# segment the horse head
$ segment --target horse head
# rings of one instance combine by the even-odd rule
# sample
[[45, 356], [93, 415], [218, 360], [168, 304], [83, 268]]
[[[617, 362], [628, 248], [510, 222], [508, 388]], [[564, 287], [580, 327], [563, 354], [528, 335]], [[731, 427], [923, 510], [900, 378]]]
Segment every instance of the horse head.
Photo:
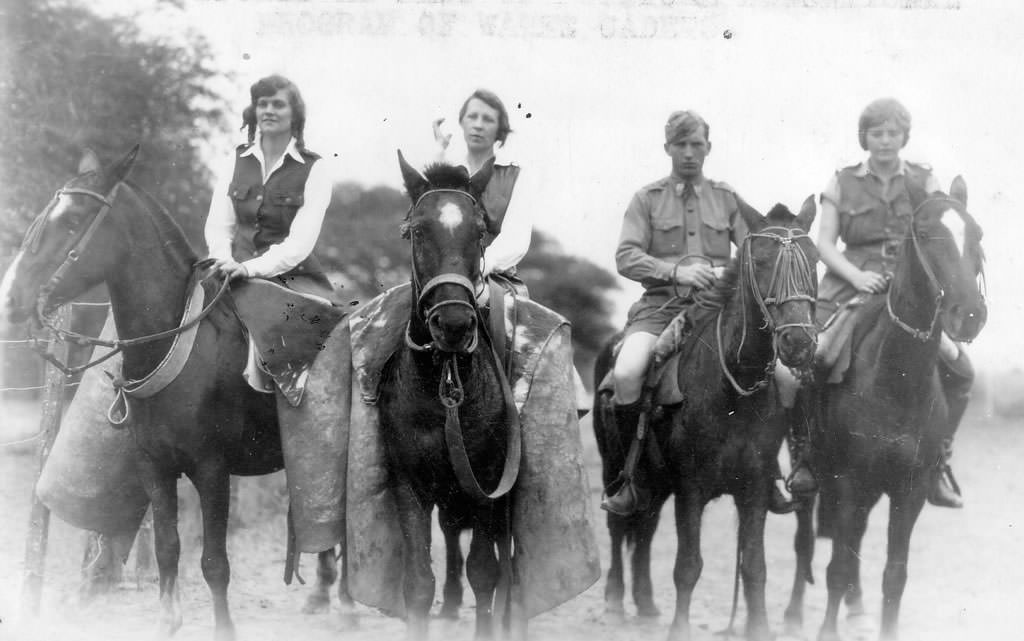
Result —
[[912, 286], [918, 292], [923, 286], [936, 302], [934, 309], [924, 311], [931, 314], [931, 325], [926, 328], [902, 321], [893, 310], [899, 307], [897, 299], [900, 294], [897, 284], [901, 282], [898, 275], [894, 277], [894, 286], [890, 288], [890, 312], [898, 324], [923, 340], [931, 338], [939, 326], [956, 341], [971, 341], [979, 334], [987, 319], [983, 280], [984, 253], [981, 245], [982, 228], [966, 210], [967, 190], [963, 177], [957, 176], [952, 183], [949, 195], [938, 192], [919, 197], [913, 215], [911, 228], [903, 248], [903, 255], [915, 258], [901, 263], [901, 268], [909, 270]]
[[773, 333], [777, 353], [783, 364], [795, 368], [804, 368], [812, 362], [817, 342], [817, 331], [815, 323], [815, 306], [817, 295], [817, 248], [807, 233], [815, 217], [815, 199], [811, 196], [805, 200], [798, 215], [792, 214], [785, 206], [778, 204], [764, 217], [744, 202], [740, 200], [740, 212], [750, 231], [742, 243], [740, 265], [742, 287], [754, 297], [763, 314], [767, 326]]
[[21, 248], [6, 272], [0, 285], [0, 306], [10, 322], [21, 322], [31, 317], [38, 324], [57, 307], [103, 281], [108, 271], [118, 264], [126, 246], [118, 241], [118, 233], [114, 225], [103, 225], [114, 205], [121, 183], [133, 167], [139, 148], [138, 144], [122, 158], [109, 166], [102, 166], [94, 152], [86, 149], [79, 164], [78, 175], [65, 184], [29, 226]]
[[466, 169], [441, 163], [432, 165], [422, 174], [411, 167], [399, 151], [399, 161], [406, 189], [411, 201], [411, 207], [403, 227], [403, 236], [410, 240], [412, 247], [412, 280], [415, 308], [409, 331], [410, 345], [417, 345], [413, 336], [429, 334], [430, 343], [443, 352], [470, 353], [478, 344], [476, 291], [481, 282], [482, 241], [486, 227], [486, 218], [479, 199], [491, 176], [494, 163], [489, 163], [470, 178]]

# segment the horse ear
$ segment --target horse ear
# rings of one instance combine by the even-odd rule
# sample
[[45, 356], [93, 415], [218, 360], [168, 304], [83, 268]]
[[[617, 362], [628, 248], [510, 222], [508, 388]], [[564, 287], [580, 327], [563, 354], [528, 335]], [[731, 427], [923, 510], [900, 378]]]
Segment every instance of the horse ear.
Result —
[[479, 201], [491, 178], [494, 168], [494, 159], [492, 156], [470, 179], [470, 193]]
[[958, 175], [953, 180], [950, 189], [950, 196], [961, 203], [965, 206], [967, 205], [967, 190], [966, 183], [962, 176]]
[[739, 212], [750, 231], [756, 231], [764, 226], [764, 218], [759, 212], [737, 195], [736, 198], [738, 205]]
[[812, 194], [805, 199], [796, 218], [796, 222], [805, 232], [809, 231], [816, 215], [816, 207], [814, 194]]
[[402, 153], [399, 149], [397, 153], [404, 184], [411, 200], [414, 202], [430, 187], [428, 181], [423, 177], [421, 173], [414, 168], [406, 161]]
[[80, 175], [91, 172], [97, 172], [101, 170], [101, 164], [97, 155], [91, 148], [85, 148], [78, 167], [78, 174]]
[[114, 183], [119, 182], [127, 177], [133, 166], [137, 158], [138, 153], [141, 145], [137, 144], [111, 167], [109, 176]]

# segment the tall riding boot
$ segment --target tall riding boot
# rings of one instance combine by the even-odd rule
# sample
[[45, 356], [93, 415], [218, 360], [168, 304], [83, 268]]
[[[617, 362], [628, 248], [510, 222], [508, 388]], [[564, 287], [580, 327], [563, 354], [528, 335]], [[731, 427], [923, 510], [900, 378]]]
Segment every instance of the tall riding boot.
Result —
[[795, 407], [784, 410], [789, 429], [787, 438], [791, 461], [791, 472], [787, 482], [788, 489], [794, 496], [801, 499], [812, 496], [818, 489], [818, 483], [811, 467], [811, 462], [813, 453], [808, 422], [803, 408]]
[[940, 380], [947, 404], [948, 420], [940, 453], [932, 479], [928, 500], [931, 504], [942, 507], [963, 508], [963, 500], [948, 460], [952, 457], [952, 447], [953, 439], [966, 409], [974, 379], [974, 371], [970, 361], [963, 349], [959, 349], [955, 360], [940, 358], [939, 365]]
[[603, 499], [600, 508], [620, 516], [628, 516], [647, 509], [650, 505], [651, 495], [646, 486], [646, 471], [642, 462], [642, 455], [645, 448], [645, 439], [654, 437], [646, 428], [640, 430], [641, 401], [626, 405], [616, 404], [614, 408], [615, 424], [614, 428], [622, 442], [626, 438], [631, 439], [623, 469], [618, 478], [608, 489], [618, 486], [614, 492]]

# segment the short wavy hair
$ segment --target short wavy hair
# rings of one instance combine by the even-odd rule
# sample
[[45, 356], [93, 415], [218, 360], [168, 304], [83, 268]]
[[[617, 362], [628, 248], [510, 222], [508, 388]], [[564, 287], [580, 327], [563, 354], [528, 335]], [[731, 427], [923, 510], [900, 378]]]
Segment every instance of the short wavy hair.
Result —
[[285, 90], [288, 95], [292, 111], [291, 132], [299, 148], [304, 150], [304, 128], [306, 117], [306, 108], [305, 103], [297, 86], [291, 81], [283, 76], [275, 74], [258, 79], [250, 88], [251, 101], [242, 114], [242, 125], [241, 130], [247, 131], [248, 140], [251, 144], [255, 139], [255, 133], [257, 124], [255, 110], [258, 99], [263, 97], [272, 96], [281, 90]]
[[467, 111], [469, 102], [474, 99], [478, 99], [497, 111], [499, 116], [496, 140], [504, 145], [508, 135], [513, 132], [510, 126], [509, 114], [505, 106], [499, 97], [493, 92], [489, 90], [480, 88], [474, 91], [464, 102], [459, 112], [459, 122], [461, 122]]
[[881, 125], [888, 121], [892, 122], [904, 132], [904, 147], [909, 140], [911, 125], [911, 115], [904, 105], [895, 99], [891, 98], [882, 98], [874, 101], [865, 107], [859, 118], [858, 125], [858, 139], [862, 149], [867, 151], [867, 130], [873, 127]]

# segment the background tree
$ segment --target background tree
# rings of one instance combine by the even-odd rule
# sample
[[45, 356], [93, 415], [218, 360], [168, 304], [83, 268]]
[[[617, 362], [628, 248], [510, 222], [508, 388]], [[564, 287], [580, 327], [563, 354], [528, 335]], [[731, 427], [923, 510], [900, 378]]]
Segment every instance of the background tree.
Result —
[[[223, 101], [211, 88], [220, 74], [206, 64], [214, 59], [208, 42], [196, 32], [175, 34], [176, 40], [157, 35], [142, 34], [131, 17], [100, 17], [81, 5], [43, 0], [7, 0], [0, 12], [4, 32], [0, 42], [0, 97], [6, 113], [0, 126], [0, 165], [5, 187], [0, 202], [0, 255], [10, 256], [31, 217], [43, 207], [57, 187], [74, 175], [83, 147], [91, 147], [103, 160], [111, 160], [138, 142], [143, 146], [132, 176], [172, 212], [193, 241], [199, 241], [212, 180], [201, 156], [203, 142], [225, 129]], [[181, 11], [179, 2], [161, 2], [160, 11]]]
[[[46, 0], [6, 0], [0, 7], [0, 102], [5, 112], [0, 124], [0, 177], [5, 188], [0, 192], [0, 269], [6, 268], [31, 218], [44, 208], [56, 188], [74, 176], [83, 148], [90, 147], [106, 162], [114, 159], [139, 142], [142, 148], [131, 178], [155, 196], [176, 218], [197, 247], [201, 247], [201, 230], [209, 200], [211, 176], [202, 158], [204, 142], [224, 131], [224, 102], [212, 88], [222, 76], [207, 64], [214, 60], [208, 41], [195, 32], [176, 33], [171, 36], [142, 34], [132, 17], [101, 17], [79, 4]], [[9, 385], [26, 385], [38, 379], [38, 362], [24, 349], [9, 349], [4, 356]], [[76, 329], [84, 329], [82, 323], [97, 332], [104, 309], [75, 308]], [[161, 2], [156, 10], [170, 12], [184, 11], [180, 2]]]

